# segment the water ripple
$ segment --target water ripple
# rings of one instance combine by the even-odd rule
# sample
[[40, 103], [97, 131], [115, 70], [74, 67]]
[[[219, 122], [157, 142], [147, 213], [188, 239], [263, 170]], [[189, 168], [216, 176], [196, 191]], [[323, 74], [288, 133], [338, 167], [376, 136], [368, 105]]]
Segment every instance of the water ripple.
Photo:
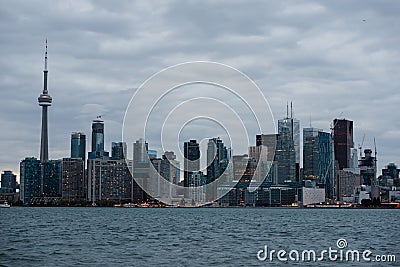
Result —
[[[295, 262], [261, 262], [257, 260], [256, 253], [266, 245], [272, 249], [298, 250], [307, 249], [321, 250], [330, 247], [336, 248], [336, 239], [345, 238], [352, 249], [369, 250], [382, 254], [395, 254], [400, 260], [400, 237], [397, 233], [396, 223], [400, 220], [399, 212], [395, 210], [348, 210], [264, 209], [253, 208], [245, 209], [236, 208], [222, 209], [207, 208], [187, 209], [125, 209], [103, 208], [31, 208], [14, 207], [0, 210], [1, 225], [0, 230], [0, 266], [69, 266], [73, 265], [94, 266], [256, 266], [303, 265]], [[325, 260], [312, 266], [332, 266], [332, 262]], [[346, 263], [345, 266], [361, 266], [360, 263]], [[396, 266], [396, 264], [384, 264], [380, 266]]]

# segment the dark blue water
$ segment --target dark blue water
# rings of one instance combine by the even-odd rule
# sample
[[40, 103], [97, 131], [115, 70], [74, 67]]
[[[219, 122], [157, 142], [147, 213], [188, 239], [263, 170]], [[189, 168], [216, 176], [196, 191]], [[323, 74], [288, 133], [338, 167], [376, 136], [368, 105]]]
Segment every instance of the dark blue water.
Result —
[[387, 263], [343, 262], [325, 260], [321, 262], [306, 262], [307, 266], [400, 266], [400, 235], [399, 230], [400, 214], [399, 210], [359, 210], [260, 208], [195, 208], [191, 209], [167, 208], [163, 209], [85, 208], [33, 208], [13, 207], [9, 209], [0, 209], [0, 266], [190, 266], [231, 266], [304, 265], [304, 262], [261, 261], [257, 260], [257, 252], [266, 245], [271, 249], [297, 250], [312, 249], [319, 251], [330, 247], [335, 248], [337, 239], [344, 238], [348, 241], [348, 249], [370, 250], [375, 254], [396, 255], [397, 262]]

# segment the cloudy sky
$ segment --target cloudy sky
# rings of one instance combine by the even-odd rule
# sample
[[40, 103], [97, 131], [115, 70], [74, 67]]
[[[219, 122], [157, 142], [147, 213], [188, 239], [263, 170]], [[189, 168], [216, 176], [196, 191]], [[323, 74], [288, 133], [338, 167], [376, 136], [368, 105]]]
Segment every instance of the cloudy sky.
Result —
[[390, 161], [400, 165], [400, 122], [397, 117], [400, 100], [400, 16], [400, 4], [395, 1], [184, 1], [8, 1], [0, 0], [0, 37], [0, 92], [2, 101], [0, 107], [0, 170], [9, 169], [19, 173], [19, 161], [28, 156], [39, 156], [41, 111], [36, 100], [43, 87], [43, 59], [45, 38], [49, 43], [49, 92], [54, 101], [49, 113], [50, 157], [54, 159], [69, 156], [70, 136], [71, 131], [83, 131], [90, 135], [91, 121], [101, 113], [106, 123], [106, 148], [113, 141], [121, 140], [121, 131], [125, 110], [134, 92], [148, 77], [169, 66], [193, 60], [214, 61], [229, 65], [243, 72], [256, 82], [269, 101], [275, 120], [286, 115], [286, 101], [293, 101], [295, 117], [300, 119], [302, 127], [314, 126], [329, 131], [331, 121], [336, 117], [354, 120], [356, 145], [366, 134], [364, 147], [371, 147], [376, 137], [380, 169]]

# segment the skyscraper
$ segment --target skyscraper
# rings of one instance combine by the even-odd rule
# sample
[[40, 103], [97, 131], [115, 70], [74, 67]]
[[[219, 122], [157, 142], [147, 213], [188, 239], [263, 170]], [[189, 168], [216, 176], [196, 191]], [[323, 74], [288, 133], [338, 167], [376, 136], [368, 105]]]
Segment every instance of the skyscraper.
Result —
[[[264, 170], [269, 168], [268, 172], [264, 171], [260, 172], [261, 176], [267, 176], [265, 177], [258, 177], [259, 181], [263, 180], [262, 186], [264, 186], [268, 183], [278, 184], [278, 175], [276, 157], [276, 148], [279, 134], [261, 134], [256, 136], [256, 147], [251, 152], [249, 149], [249, 156], [255, 158], [258, 164], [262, 164], [260, 167]], [[267, 155], [265, 159], [259, 159], [261, 151], [261, 145], [267, 150]]]
[[[256, 147], [265, 146], [267, 149], [267, 159], [264, 159], [269, 162], [275, 161], [274, 160], [274, 155], [275, 153], [278, 136], [277, 134], [258, 134], [260, 135], [256, 135]], [[254, 159], [255, 157], [258, 161], [258, 155], [255, 155]]]
[[325, 194], [327, 198], [333, 198], [334, 190], [334, 179], [333, 172], [334, 168], [333, 147], [333, 141], [330, 133], [324, 132], [320, 129], [312, 128], [303, 128], [303, 180], [314, 180], [320, 187], [324, 187], [326, 189]]
[[221, 162], [226, 159], [227, 154], [226, 149], [222, 141], [219, 137], [217, 138], [213, 138], [209, 139], [208, 143], [207, 152], [207, 175], [208, 179], [207, 183], [210, 183], [214, 181], [222, 174], [224, 170], [221, 165]]
[[80, 132], [73, 132], [71, 135], [71, 158], [81, 158], [84, 162], [86, 158], [86, 136], [84, 133]]
[[149, 158], [147, 153], [148, 151], [148, 143], [144, 140], [141, 137], [140, 139], [136, 141], [133, 145], [133, 162], [136, 163], [147, 163], [149, 162]]
[[318, 138], [318, 133], [323, 130], [314, 128], [303, 128], [303, 180], [317, 180], [319, 175], [318, 166], [319, 159]]
[[179, 165], [180, 167], [180, 162], [176, 160], [176, 156], [173, 151], [166, 151], [162, 157], [161, 169], [161, 173], [164, 178], [168, 181], [174, 184], [178, 184], [180, 180], [180, 170]]
[[191, 140], [188, 142], [184, 142], [184, 186], [188, 188], [188, 180], [189, 176], [192, 172], [200, 170], [200, 152], [199, 145], [196, 140]]
[[318, 149], [319, 153], [318, 170], [319, 174], [318, 175], [317, 183], [321, 185], [325, 185], [325, 194], [327, 198], [332, 199], [334, 198], [335, 181], [334, 172], [334, 151], [332, 135], [331, 133], [321, 131], [318, 134]]
[[[207, 178], [206, 180], [207, 184], [214, 182], [217, 179], [223, 174], [228, 165], [227, 150], [222, 141], [219, 137], [217, 138], [213, 138], [209, 139], [207, 149]], [[217, 184], [210, 186], [211, 190], [207, 194], [208, 200], [212, 200], [216, 199], [217, 195]]]
[[136, 141], [133, 145], [133, 168], [132, 174], [134, 179], [132, 183], [132, 200], [136, 202], [142, 202], [147, 201], [149, 197], [145, 191], [141, 188], [140, 184], [147, 188], [148, 188], [149, 184], [148, 184], [150, 177], [150, 162], [148, 154], [148, 143], [144, 139], [140, 138], [140, 139]]
[[282, 132], [286, 127], [289, 131], [289, 137], [293, 140], [295, 155], [295, 177], [298, 182], [300, 175], [300, 124], [299, 120], [294, 118], [293, 107], [291, 102], [291, 107], [290, 116], [289, 113], [289, 107], [287, 104], [287, 114], [285, 118], [281, 119], [278, 120], [278, 133], [282, 135]]
[[106, 159], [109, 157], [109, 153], [104, 150], [104, 121], [100, 119], [102, 118], [99, 115], [92, 123], [92, 141], [91, 152], [89, 152], [89, 159], [99, 158], [103, 158]]
[[335, 160], [337, 160], [339, 165], [339, 169], [349, 168], [351, 159], [351, 150], [354, 146], [353, 137], [353, 121], [348, 120], [344, 119], [334, 119], [333, 124], [334, 136], [333, 134]]
[[111, 150], [112, 155], [112, 159], [117, 160], [124, 160], [126, 157], [127, 146], [125, 142], [112, 142], [112, 152]]
[[171, 151], [166, 151], [162, 157], [163, 158], [150, 158], [152, 164], [154, 168], [150, 168], [150, 179], [152, 180], [153, 188], [155, 188], [154, 193], [160, 198], [171, 198], [176, 196], [176, 189], [171, 184], [178, 185], [180, 178], [180, 163], [176, 159], [176, 155]]
[[99, 116], [97, 119], [93, 120], [92, 127], [92, 151], [104, 151], [104, 122]]
[[296, 174], [296, 153], [293, 139], [289, 127], [282, 127], [280, 132], [278, 136], [276, 149], [275, 154], [275, 158], [277, 166], [278, 176], [277, 174], [278, 180], [278, 184], [283, 184], [287, 181], [297, 181]]
[[48, 115], [47, 107], [51, 106], [52, 100], [51, 96], [48, 94], [47, 81], [48, 72], [47, 67], [47, 39], [46, 41], [45, 60], [45, 64], [43, 72], [44, 74], [44, 86], [42, 94], [39, 96], [38, 100], [39, 104], [42, 108], [42, 122], [41, 137], [40, 158], [41, 161], [44, 162], [48, 160], [48, 118], [47, 113]]

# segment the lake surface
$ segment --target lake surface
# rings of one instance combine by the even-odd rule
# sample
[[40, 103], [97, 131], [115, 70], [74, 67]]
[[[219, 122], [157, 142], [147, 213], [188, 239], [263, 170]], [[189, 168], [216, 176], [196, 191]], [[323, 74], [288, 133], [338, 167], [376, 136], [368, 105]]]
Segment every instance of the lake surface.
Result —
[[304, 262], [294, 261], [283, 262], [277, 259], [261, 261], [257, 258], [257, 253], [267, 245], [269, 250], [299, 251], [312, 249], [318, 251], [330, 248], [338, 249], [336, 241], [341, 238], [347, 241], [347, 249], [370, 250], [376, 255], [395, 255], [397, 262], [390, 263], [330, 261], [327, 256], [323, 261], [306, 262], [307, 266], [400, 266], [400, 234], [399, 230], [400, 210], [356, 209], [302, 209], [280, 208], [166, 208], [162, 209], [126, 208], [71, 208], [13, 207], [9, 209], [0, 209], [0, 266], [259, 266], [304, 265]]

